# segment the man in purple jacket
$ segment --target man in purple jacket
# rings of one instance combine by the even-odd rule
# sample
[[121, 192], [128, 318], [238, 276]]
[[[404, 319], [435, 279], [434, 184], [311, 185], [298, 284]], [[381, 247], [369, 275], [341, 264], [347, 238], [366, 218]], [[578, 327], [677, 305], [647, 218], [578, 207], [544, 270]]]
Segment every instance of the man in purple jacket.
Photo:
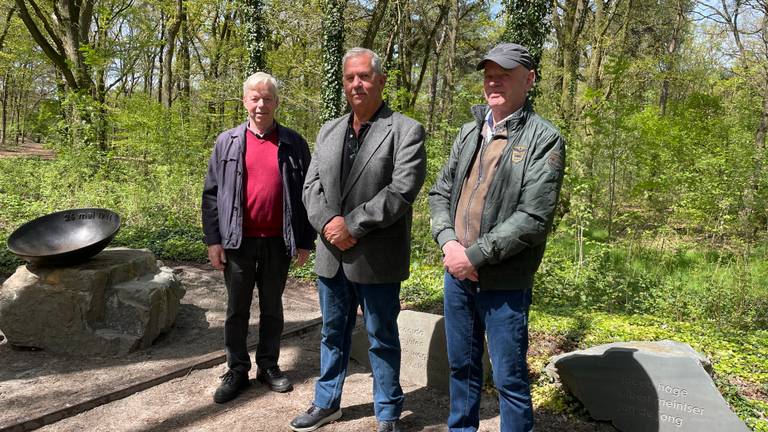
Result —
[[259, 324], [259, 343], [256, 351], [257, 379], [274, 391], [285, 392], [292, 389], [291, 383], [278, 366], [281, 334], [284, 326], [282, 297], [292, 256], [299, 266], [304, 264], [314, 244], [315, 233], [309, 222], [301, 200], [302, 186], [311, 159], [306, 140], [296, 132], [276, 122], [274, 116], [279, 103], [277, 81], [269, 74], [258, 72], [249, 77], [243, 84], [243, 103], [248, 113], [248, 121], [219, 135], [210, 159], [202, 196], [202, 222], [205, 242], [208, 246], [208, 255], [213, 267], [224, 272], [228, 297], [224, 336], [228, 370], [222, 377], [222, 382], [213, 397], [216, 403], [223, 403], [233, 399], [249, 384], [248, 372], [251, 365], [246, 343], [254, 286], [258, 289], [260, 315]]

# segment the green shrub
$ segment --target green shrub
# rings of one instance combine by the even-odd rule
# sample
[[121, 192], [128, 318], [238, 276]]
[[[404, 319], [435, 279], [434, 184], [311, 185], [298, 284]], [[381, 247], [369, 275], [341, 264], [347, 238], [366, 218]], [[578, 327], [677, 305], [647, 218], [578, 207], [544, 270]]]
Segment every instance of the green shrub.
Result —
[[746, 260], [727, 251], [716, 253], [712, 251], [702, 252], [694, 245], [681, 245], [673, 251], [661, 251], [629, 241], [610, 243], [586, 240], [584, 258], [581, 264], [576, 261], [573, 242], [562, 233], [552, 237], [536, 279], [535, 302], [550, 307], [563, 307], [568, 306], [597, 311], [652, 314], [680, 320], [706, 321], [725, 327], [730, 326], [741, 329], [768, 329], [768, 268], [758, 255]]

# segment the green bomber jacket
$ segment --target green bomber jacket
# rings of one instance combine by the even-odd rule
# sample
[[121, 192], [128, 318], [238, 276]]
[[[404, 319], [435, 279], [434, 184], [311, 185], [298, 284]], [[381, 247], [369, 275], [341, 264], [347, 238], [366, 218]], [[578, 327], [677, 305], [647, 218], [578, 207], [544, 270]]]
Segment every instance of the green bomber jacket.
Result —
[[[466, 249], [467, 257], [479, 273], [479, 290], [511, 290], [532, 288], [534, 275], [543, 257], [547, 235], [551, 227], [564, 174], [565, 154], [565, 141], [557, 128], [534, 112], [530, 104], [526, 103], [521, 111], [506, 121], [508, 138], [484, 203], [478, 240]], [[432, 234], [441, 248], [446, 242], [457, 239], [454, 226], [459, 196], [476, 154], [482, 144], [481, 131], [489, 108], [485, 105], [471, 107], [475, 120], [462, 126], [453, 144], [448, 161], [439, 174], [429, 194]]]

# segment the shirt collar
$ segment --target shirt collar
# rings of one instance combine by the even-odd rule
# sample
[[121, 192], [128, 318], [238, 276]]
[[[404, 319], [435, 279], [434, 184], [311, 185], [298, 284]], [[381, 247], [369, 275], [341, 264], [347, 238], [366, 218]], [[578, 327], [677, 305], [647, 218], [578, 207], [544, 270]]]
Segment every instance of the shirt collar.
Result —
[[[377, 119], [386, 103], [382, 102], [378, 109], [375, 112], [368, 121], [361, 123], [361, 130], [369, 126]], [[350, 112], [348, 119], [348, 125], [351, 129], [353, 126], [354, 116], [354, 112]]]
[[273, 121], [272, 125], [265, 130], [263, 134], [258, 133], [256, 130], [251, 128], [250, 125], [250, 120], [249, 120], [246, 126], [247, 130], [251, 132], [256, 136], [261, 139], [263, 139], [271, 134], [275, 131], [277, 126], [277, 122]]
[[494, 123], [493, 119], [492, 110], [489, 109], [486, 115], [485, 121], [488, 126], [493, 131], [497, 125], [502, 125], [512, 118], [520, 115], [523, 109], [524, 105], [517, 110], [511, 114], [504, 118], [498, 122]]

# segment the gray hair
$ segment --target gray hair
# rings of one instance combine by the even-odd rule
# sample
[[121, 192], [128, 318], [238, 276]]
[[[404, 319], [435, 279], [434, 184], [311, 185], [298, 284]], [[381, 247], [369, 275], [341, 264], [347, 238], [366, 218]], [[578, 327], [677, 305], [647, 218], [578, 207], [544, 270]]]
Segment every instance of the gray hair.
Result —
[[356, 47], [348, 50], [345, 54], [342, 60], [342, 65], [345, 65], [348, 59], [361, 56], [362, 55], [366, 55], [370, 56], [371, 60], [371, 66], [375, 73], [383, 75], [383, 70], [381, 58], [373, 51], [369, 49], [360, 47]]
[[279, 85], [277, 80], [271, 75], [267, 73], [263, 72], [256, 72], [248, 77], [243, 84], [243, 95], [249, 90], [254, 88], [261, 84], [265, 84], [269, 85], [272, 89], [273, 94], [277, 99], [278, 95], [278, 89]]

